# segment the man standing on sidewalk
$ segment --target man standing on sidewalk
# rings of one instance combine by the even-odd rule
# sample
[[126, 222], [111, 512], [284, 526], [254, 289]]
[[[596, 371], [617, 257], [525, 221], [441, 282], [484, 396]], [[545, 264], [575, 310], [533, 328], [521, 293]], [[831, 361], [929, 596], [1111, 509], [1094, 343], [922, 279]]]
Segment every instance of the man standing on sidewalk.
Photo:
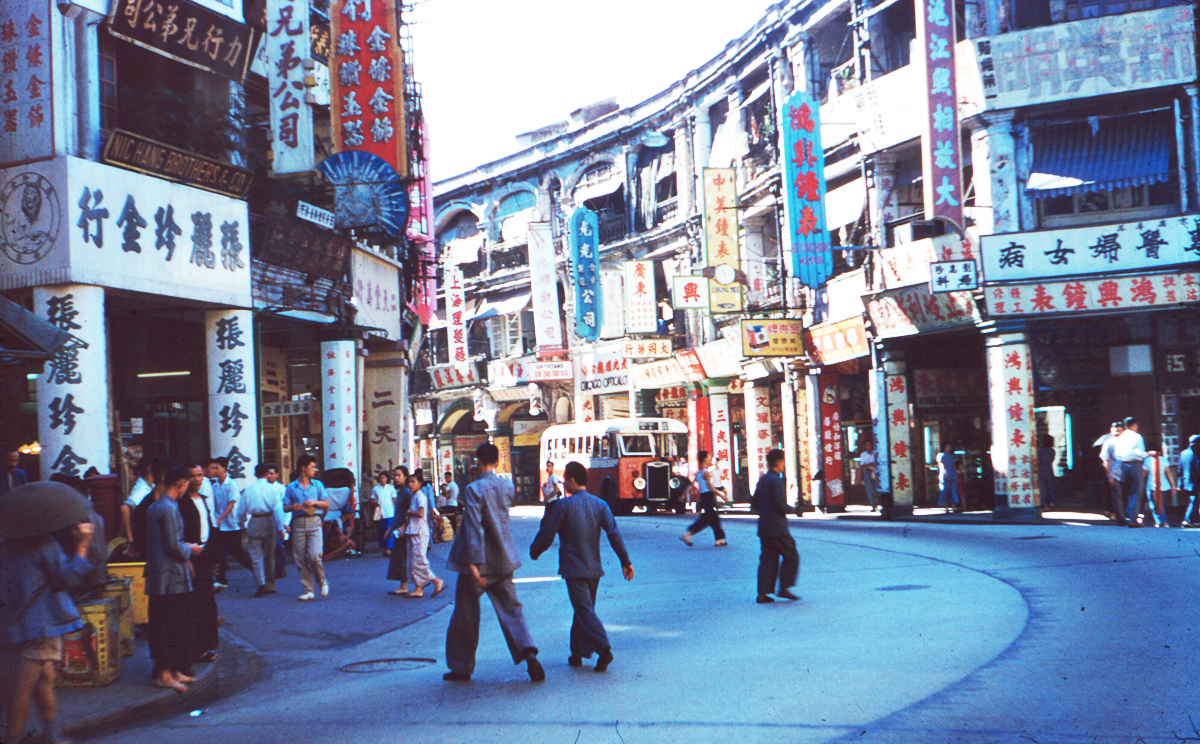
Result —
[[1124, 432], [1117, 437], [1113, 449], [1113, 457], [1120, 470], [1122, 492], [1126, 505], [1126, 517], [1130, 528], [1138, 527], [1143, 476], [1142, 461], [1151, 454], [1146, 451], [1143, 437], [1138, 432], [1138, 423], [1134, 417], [1129, 417], [1124, 420]]
[[224, 588], [228, 585], [227, 573], [230, 555], [245, 567], [252, 570], [252, 562], [242, 543], [245, 533], [243, 528], [244, 510], [240, 505], [241, 497], [237, 483], [228, 477], [228, 459], [224, 457], [210, 459], [208, 466], [213, 493], [212, 500], [217, 529], [214, 539], [216, 570], [214, 589], [219, 590]]
[[[771, 449], [766, 456], [768, 472], [761, 476], [752, 498], [751, 509], [759, 515], [758, 528], [761, 550], [757, 579], [757, 603], [764, 604], [776, 601], [770, 596], [773, 592], [778, 597], [794, 601], [800, 599], [789, 590], [796, 583], [800, 562], [794, 539], [790, 533], [787, 517], [790, 511], [786, 498], [786, 487], [783, 473], [785, 464], [784, 453], [779, 449]], [[779, 591], [774, 591], [778, 579]]]
[[1121, 482], [1121, 469], [1113, 454], [1117, 439], [1124, 431], [1124, 423], [1119, 421], [1110, 423], [1110, 434], [1103, 442], [1099, 456], [1105, 471], [1112, 502], [1113, 519], [1120, 525], [1126, 524], [1125, 513], [1126, 509]]
[[1189, 445], [1178, 457], [1179, 469], [1179, 488], [1189, 500], [1187, 508], [1183, 517], [1182, 527], [1195, 527], [1198, 525], [1190, 520], [1198, 493], [1200, 493], [1200, 477], [1200, 460], [1196, 459], [1200, 451], [1200, 433], [1189, 437]]
[[460, 500], [463, 511], [463, 527], [451, 547], [447, 562], [451, 570], [458, 572], [454, 609], [447, 632], [446, 657], [450, 671], [442, 676], [446, 681], [469, 682], [474, 670], [480, 623], [480, 594], [487, 593], [495, 609], [514, 663], [526, 662], [531, 681], [540, 682], [545, 678], [512, 581], [513, 573], [521, 564], [509, 528], [509, 514], [514, 495], [513, 484], [495, 474], [500, 452], [494, 444], [484, 442], [476, 450], [476, 459], [484, 475], [467, 486]]
[[322, 524], [324, 513], [330, 505], [322, 482], [314, 479], [318, 471], [315, 458], [310, 455], [303, 455], [297, 460], [298, 478], [286, 487], [283, 510], [293, 514], [291, 525], [293, 548], [293, 557], [299, 571], [303, 592], [297, 599], [303, 601], [314, 600], [314, 590], [318, 582], [322, 598], [328, 596], [329, 590], [323, 567], [323, 543]]
[[634, 579], [634, 570], [611, 510], [604, 501], [586, 491], [587, 469], [580, 462], [571, 461], [565, 467], [563, 485], [568, 495], [548, 506], [539, 531], [529, 551], [534, 561], [552, 545], [555, 535], [560, 536], [559, 573], [564, 578], [574, 614], [570, 635], [569, 666], [582, 667], [582, 659], [598, 653], [594, 672], [605, 672], [613, 658], [607, 634], [595, 611], [595, 604], [600, 578], [604, 575], [600, 555], [600, 532], [604, 531], [622, 566], [623, 575], [627, 581]]
[[282, 539], [284, 534], [284, 515], [281, 498], [269, 475], [276, 471], [276, 466], [268, 464], [258, 464], [255, 469], [256, 481], [246, 488], [242, 496], [244, 512], [250, 516], [246, 531], [256, 587], [255, 598], [275, 593], [275, 548], [277, 539]]

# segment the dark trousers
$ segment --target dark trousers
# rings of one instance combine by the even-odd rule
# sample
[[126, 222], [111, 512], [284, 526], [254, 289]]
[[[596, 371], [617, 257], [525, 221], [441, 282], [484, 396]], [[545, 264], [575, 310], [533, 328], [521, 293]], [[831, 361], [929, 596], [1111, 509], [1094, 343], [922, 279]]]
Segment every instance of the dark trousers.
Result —
[[460, 573], [457, 579], [454, 608], [447, 631], [446, 646], [447, 665], [451, 671], [473, 675], [478, 642], [481, 607], [480, 596], [486, 592], [494, 607], [514, 664], [522, 663], [527, 652], [537, 653], [526, 624], [521, 605], [517, 597], [511, 574], [484, 577], [488, 583], [486, 587], [480, 587], [470, 572]]
[[761, 551], [757, 577], [757, 590], [759, 594], [773, 594], [775, 590], [777, 579], [781, 589], [787, 589], [795, 585], [801, 561], [792, 535], [774, 537], [760, 537]]
[[388, 568], [387, 579], [393, 581], [407, 582], [409, 577], [407, 560], [409, 536], [400, 533], [394, 540]]
[[192, 561], [193, 569], [192, 613], [194, 625], [194, 649], [193, 658], [197, 658], [209, 651], [216, 651], [219, 647], [218, 612], [213, 583], [213, 574], [214, 568], [212, 555], [208, 551], [204, 551]]
[[[1126, 508], [1121, 481], [1115, 480], [1108, 484], [1111, 496], [1114, 519], [1120, 524], [1126, 523]], [[1113, 462], [1112, 469], [1119, 469], [1119, 464]]]
[[216, 582], [223, 584], [227, 584], [228, 555], [232, 555], [239, 563], [253, 574], [253, 561], [243, 546], [244, 530], [230, 531], [217, 530], [211, 533], [209, 543], [214, 549], [214, 558], [216, 569]]
[[188, 673], [192, 670], [195, 649], [193, 607], [194, 601], [191, 593], [175, 594], [149, 595], [148, 600], [149, 644], [151, 657], [154, 661], [153, 672], [156, 676], [161, 671]]
[[585, 658], [610, 648], [605, 628], [595, 612], [595, 603], [600, 577], [593, 578], [565, 578], [569, 598], [574, 611], [574, 616], [570, 634], [570, 651], [572, 656]]
[[393, 518], [381, 518], [376, 521], [377, 534], [379, 546], [381, 551], [390, 550], [393, 543], [393, 538], [391, 534], [391, 527], [393, 522]]
[[725, 540], [725, 534], [722, 528], [720, 518], [716, 508], [715, 497], [712, 491], [700, 494], [698, 505], [700, 512], [698, 517], [688, 529], [688, 532], [694, 535], [700, 533], [707, 527], [711, 527], [716, 540]]

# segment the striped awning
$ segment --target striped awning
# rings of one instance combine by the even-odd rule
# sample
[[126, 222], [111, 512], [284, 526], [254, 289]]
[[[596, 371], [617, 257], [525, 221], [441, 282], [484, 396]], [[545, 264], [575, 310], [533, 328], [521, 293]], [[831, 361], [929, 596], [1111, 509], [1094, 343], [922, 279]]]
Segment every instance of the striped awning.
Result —
[[1170, 178], [1170, 156], [1174, 141], [1174, 123], [1171, 111], [1156, 112], [1110, 117], [1093, 117], [1086, 121], [1038, 126], [1032, 129], [1033, 165], [1026, 189], [1032, 198], [1044, 198], [1165, 182]]

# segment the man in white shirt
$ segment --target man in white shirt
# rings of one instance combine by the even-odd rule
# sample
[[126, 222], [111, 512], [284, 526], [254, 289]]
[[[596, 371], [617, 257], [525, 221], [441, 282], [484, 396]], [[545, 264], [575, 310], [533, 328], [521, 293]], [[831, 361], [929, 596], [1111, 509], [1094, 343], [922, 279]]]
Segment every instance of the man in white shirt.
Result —
[[133, 512], [145, 497], [153, 491], [154, 486], [153, 467], [153, 458], [149, 456], [142, 456], [135, 466], [135, 473], [138, 477], [127, 499], [120, 507], [122, 522], [123, 535], [128, 543], [132, 544], [133, 540], [131, 527], [132, 523], [131, 518]]
[[865, 490], [873, 512], [878, 509], [878, 498], [875, 478], [876, 460], [874, 453], [874, 441], [870, 439], [865, 439], [862, 444], [863, 448], [859, 457], [859, 467]]
[[246, 529], [251, 563], [256, 585], [256, 598], [275, 593], [275, 575], [276, 539], [282, 539], [284, 532], [284, 513], [282, 507], [282, 495], [269, 478], [269, 473], [277, 473], [276, 465], [260, 464], [255, 469], [256, 481], [248, 486], [241, 496], [241, 511], [250, 517]]
[[1124, 432], [1124, 424], [1120, 421], [1110, 423], [1110, 435], [1103, 443], [1099, 457], [1105, 470], [1111, 498], [1113, 517], [1119, 525], [1125, 524], [1125, 505], [1120, 482], [1121, 476], [1120, 466], [1116, 463], [1113, 453], [1117, 438]]
[[1138, 424], [1135, 418], [1127, 417], [1124, 421], [1125, 431], [1117, 437], [1113, 446], [1112, 456], [1115, 464], [1119, 467], [1122, 492], [1126, 505], [1126, 517], [1131, 528], [1140, 526], [1137, 521], [1140, 510], [1140, 502], [1142, 497], [1143, 471], [1142, 461], [1147, 457], [1158, 453], [1146, 451], [1144, 439], [1138, 432]]
[[213, 587], [219, 591], [227, 586], [228, 553], [244, 566], [253, 572], [253, 562], [242, 546], [244, 511], [240, 506], [241, 496], [237, 483], [228, 477], [228, 458], [211, 458], [206, 466], [213, 493], [212, 503], [216, 519], [217, 533], [213, 536], [216, 564], [216, 575]]

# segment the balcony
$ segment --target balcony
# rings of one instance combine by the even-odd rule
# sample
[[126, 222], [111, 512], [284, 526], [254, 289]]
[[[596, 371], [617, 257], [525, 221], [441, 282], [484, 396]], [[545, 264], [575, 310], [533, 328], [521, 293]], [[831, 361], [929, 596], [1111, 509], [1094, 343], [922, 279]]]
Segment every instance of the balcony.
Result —
[[503, 244], [498, 244], [491, 247], [488, 253], [490, 258], [491, 272], [495, 273], [508, 270], [528, 268], [529, 261], [527, 244], [523, 242], [519, 245]]

